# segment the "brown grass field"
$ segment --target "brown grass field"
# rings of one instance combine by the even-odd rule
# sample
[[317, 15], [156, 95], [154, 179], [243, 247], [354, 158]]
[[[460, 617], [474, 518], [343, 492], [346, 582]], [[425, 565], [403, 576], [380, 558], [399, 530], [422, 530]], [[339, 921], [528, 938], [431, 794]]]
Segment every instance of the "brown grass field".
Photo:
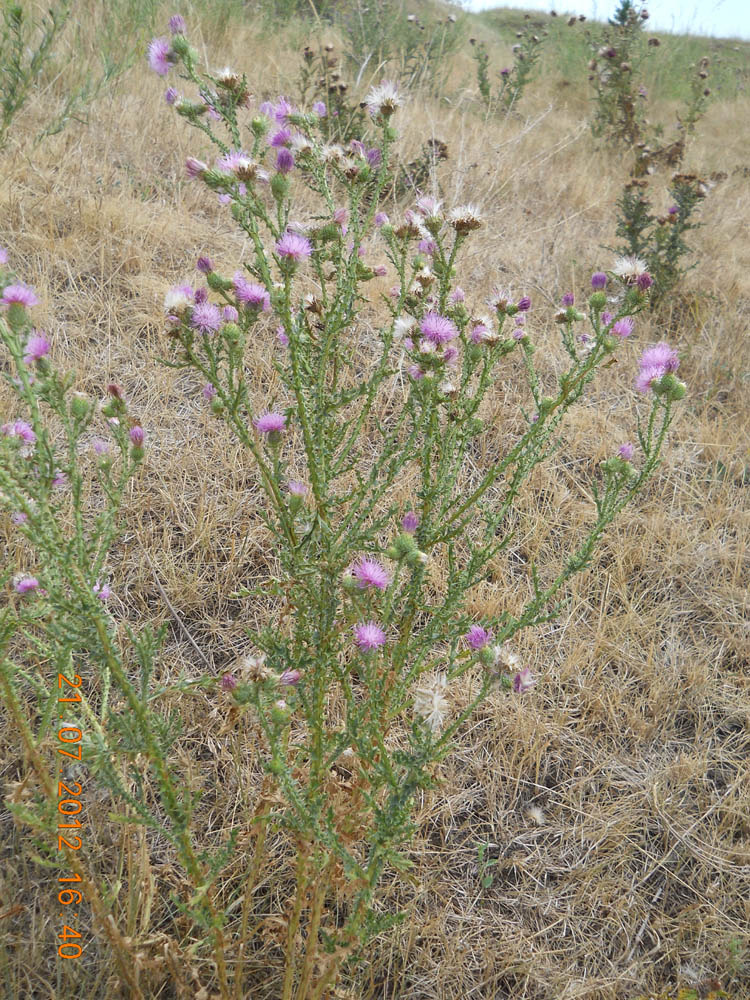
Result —
[[[741, 85], [715, 95], [683, 165], [705, 177], [723, 171], [701, 206], [702, 227], [691, 235], [696, 265], [659, 313], [647, 314], [567, 423], [560, 451], [532, 477], [518, 505], [518, 534], [469, 608], [477, 617], [519, 608], [530, 590], [529, 565], [554, 566], [593, 515], [588, 483], [600, 462], [634, 434], [638, 399], [632, 385], [640, 348], [665, 338], [679, 350], [688, 393], [657, 476], [609, 532], [590, 569], [573, 581], [562, 617], [521, 637], [519, 651], [539, 682], [523, 699], [493, 694], [465, 727], [451, 756], [438, 768], [439, 785], [418, 803], [418, 833], [410, 847], [411, 875], [390, 877], [382, 887], [381, 907], [407, 910], [407, 920], [377, 940], [335, 995], [343, 1000], [630, 1000], [691, 989], [704, 998], [716, 980], [734, 1000], [750, 996], [750, 95]], [[249, 649], [245, 629], [264, 620], [273, 604], [230, 596], [241, 586], [258, 586], [274, 569], [275, 554], [256, 509], [261, 497], [251, 461], [205, 407], [197, 381], [156, 363], [167, 351], [161, 306], [168, 285], [191, 277], [198, 252], [207, 253], [229, 275], [249, 252], [225, 210], [183, 177], [183, 158], [208, 149], [163, 103], [163, 86], [141, 59], [115, 90], [96, 99], [87, 119], [34, 148], [30, 137], [59, 96], [53, 86], [35, 95], [1, 159], [0, 243], [42, 299], [35, 321], [52, 335], [54, 362], [76, 373], [76, 387], [98, 397], [109, 380], [119, 382], [147, 433], [147, 461], [130, 490], [111, 566], [115, 616], [135, 624], [167, 622], [170, 631], [156, 670], [160, 682], [224, 669]], [[572, 80], [547, 63], [513, 117], [487, 119], [480, 109], [468, 46], [462, 47], [443, 100], [416, 93], [399, 116], [399, 157], [408, 162], [431, 136], [448, 143], [449, 159], [438, 166], [435, 185], [450, 204], [477, 202], [487, 221], [459, 265], [459, 281], [479, 308], [496, 283], [533, 296], [530, 320], [542, 373], [554, 374], [558, 355], [554, 305], [569, 288], [582, 295], [592, 270], [612, 265], [616, 201], [628, 172], [629, 157], [597, 146], [590, 136], [585, 64]], [[182, 873], [157, 837], [112, 819], [113, 802], [87, 777], [87, 836], [99, 878], [149, 999], [214, 997], [210, 962], [191, 942], [169, 897], [182, 891]], [[126, 996], [96, 927], [81, 962], [56, 962], [53, 871], [40, 863], [33, 835], [6, 812], [0, 813], [0, 994], [16, 1000], [113, 1000]], [[184, 723], [176, 751], [188, 780], [203, 793], [196, 822], [205, 846], [248, 828], [262, 778], [257, 732], [248, 716], [235, 719], [224, 695], [205, 690], [174, 700]], [[191, 35], [211, 67], [228, 63], [245, 71], [257, 99], [293, 91], [305, 29], [264, 30], [251, 17], [224, 30], [191, 24]], [[259, 889], [261, 923], [252, 945], [253, 1000], [277, 1000], [280, 954], [273, 915], [284, 910], [293, 881], [293, 852], [275, 841]], [[487, 461], [515, 419], [524, 395], [512, 361], [488, 407]], [[15, 733], [0, 714], [3, 794], [15, 796], [30, 772]], [[259, 405], [275, 386], [268, 333], [250, 353]], [[0, 520], [2, 563], [22, 560], [22, 545], [8, 518]], [[492, 886], [483, 887], [477, 857], [481, 843], [494, 864]], [[240, 912], [218, 887], [231, 929]], [[655, 201], [666, 198], [666, 174], [652, 178]], [[248, 839], [243, 833], [229, 874], [236, 877]], [[493, 44], [491, 18], [472, 29]]]

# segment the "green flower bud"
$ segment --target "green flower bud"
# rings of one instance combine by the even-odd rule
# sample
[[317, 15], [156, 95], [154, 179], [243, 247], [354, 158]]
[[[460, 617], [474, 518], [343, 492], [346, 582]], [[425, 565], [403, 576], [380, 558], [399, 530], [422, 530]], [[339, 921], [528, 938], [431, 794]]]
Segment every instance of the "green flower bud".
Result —
[[271, 190], [274, 197], [278, 203], [287, 197], [289, 189], [289, 183], [286, 177], [280, 173], [276, 173], [271, 180]]
[[233, 287], [233, 283], [230, 279], [223, 278], [215, 272], [211, 271], [206, 276], [206, 280], [209, 287], [214, 291], [228, 291]]
[[600, 290], [592, 294], [589, 299], [589, 304], [592, 310], [596, 312], [599, 312], [604, 309], [607, 303], [606, 294]]
[[547, 396], [542, 399], [539, 405], [539, 412], [540, 416], [545, 415], [552, 411], [556, 400], [552, 397]]
[[262, 138], [268, 131], [270, 124], [269, 120], [264, 116], [258, 116], [253, 118], [250, 126], [253, 133], [257, 138]]
[[76, 392], [73, 396], [70, 407], [73, 418], [77, 420], [84, 420], [88, 415], [90, 408], [90, 403], [85, 394]]
[[173, 35], [171, 47], [174, 54], [184, 59], [186, 56], [191, 55], [190, 45], [184, 35], [178, 34], [174, 36]]

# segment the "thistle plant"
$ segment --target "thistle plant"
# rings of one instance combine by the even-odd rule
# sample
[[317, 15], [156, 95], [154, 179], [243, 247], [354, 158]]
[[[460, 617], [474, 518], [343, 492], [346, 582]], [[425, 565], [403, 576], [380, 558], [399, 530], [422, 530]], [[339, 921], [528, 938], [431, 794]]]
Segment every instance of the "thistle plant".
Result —
[[343, 78], [341, 66], [333, 45], [329, 43], [320, 47], [317, 52], [308, 45], [304, 49], [297, 90], [300, 105], [312, 108], [319, 114], [321, 135], [328, 141], [346, 144], [353, 140], [362, 140], [367, 120], [365, 110], [357, 99], [352, 96], [350, 84]]
[[532, 23], [516, 34], [518, 41], [512, 46], [513, 60], [511, 66], [502, 68], [499, 73], [500, 80], [496, 93], [493, 94], [489, 71], [489, 57], [484, 43], [477, 44], [476, 39], [470, 39], [476, 64], [478, 90], [488, 111], [502, 111], [505, 115], [516, 109], [526, 87], [533, 77], [535, 67], [540, 57], [544, 39], [548, 33]]
[[632, 146], [643, 139], [647, 126], [645, 115], [646, 90], [638, 81], [638, 72], [646, 54], [643, 26], [649, 15], [646, 9], [632, 0], [620, 0], [618, 8], [602, 34], [589, 35], [592, 57], [589, 63], [590, 79], [594, 89], [595, 110], [592, 125], [593, 136], [612, 142], [622, 142]]
[[345, 6], [338, 20], [345, 39], [346, 57], [357, 84], [386, 65], [391, 78], [411, 89], [418, 87], [437, 93], [450, 70], [453, 55], [462, 43], [462, 28], [455, 13], [442, 18], [422, 18], [414, 13], [406, 14], [403, 5], [395, 0], [376, 0], [366, 3], [356, 0], [350, 5]]
[[[5, 1], [0, 16], [0, 151], [6, 145], [14, 120], [45, 81], [57, 76], [61, 65], [71, 61], [63, 50], [64, 33], [69, 24], [73, 29], [75, 20], [71, 18], [71, 0], [56, 0], [40, 18], [30, 4]], [[128, 0], [103, 6], [100, 23], [96, 25], [97, 59], [102, 68], [94, 68], [92, 61], [80, 55], [80, 48], [90, 40], [78, 25], [78, 38], [70, 44], [77, 50], [74, 63], [77, 68], [72, 81], [65, 88], [63, 101], [47, 116], [46, 123], [37, 137], [37, 141], [60, 132], [73, 120], [79, 120], [94, 100], [118, 79], [133, 62], [139, 33], [153, 22], [155, 0]]]
[[[110, 581], [109, 555], [122, 527], [119, 515], [125, 492], [144, 458], [145, 431], [131, 414], [120, 386], [109, 384], [100, 403], [74, 389], [76, 375], [59, 371], [50, 360], [51, 340], [32, 325], [31, 312], [38, 303], [37, 295], [10, 270], [8, 252], [0, 248], [0, 341], [4, 353], [2, 375], [16, 408], [0, 429], [0, 514], [10, 518], [20, 542], [24, 564], [5, 568], [0, 579], [5, 596], [0, 616], [0, 692], [34, 776], [29, 797], [8, 805], [17, 822], [35, 830], [35, 857], [52, 869], [60, 862], [55, 850], [59, 828], [57, 771], [65, 789], [80, 783], [83, 768], [109, 789], [121, 811], [116, 818], [158, 831], [176, 853], [192, 893], [180, 906], [209, 943], [224, 996], [227, 988], [219, 916], [212, 900], [214, 874], [226, 862], [227, 850], [204, 852], [197, 849], [190, 823], [196, 800], [168, 757], [179, 732], [179, 716], [157, 712], [155, 705], [164, 692], [153, 684], [153, 670], [162, 635], [145, 626], [138, 631], [116, 621], [109, 607], [115, 596]], [[126, 941], [100, 889], [100, 876], [87, 845], [85, 813], [75, 843], [59, 848], [76, 873], [99, 930], [111, 949], [120, 977], [134, 998], [144, 998]], [[78, 733], [77, 751], [49, 762], [49, 748], [57, 728]]]
[[[553, 450], [565, 415], [634, 327], [633, 317], [647, 304], [652, 277], [636, 265], [594, 275], [584, 314], [568, 293], [555, 317], [569, 364], [554, 386], [545, 386], [536, 366], [529, 298], [498, 290], [489, 301], [492, 316], [476, 315], [455, 280], [460, 253], [483, 221], [471, 204], [446, 212], [439, 201], [426, 197], [393, 222], [377, 206], [389, 179], [401, 96], [390, 82], [374, 87], [366, 98], [371, 138], [342, 147], [328, 142], [319, 111], [296, 109], [285, 98], [250, 109], [246, 77], [228, 69], [218, 76], [203, 72], [182, 29], [152, 44], [151, 62], [159, 74], [177, 69], [192, 95], [172, 99], [173, 108], [212, 142], [218, 155], [213, 165], [194, 155], [186, 161], [187, 175], [225, 202], [251, 247], [250, 259], [231, 276], [218, 271], [207, 253], [195, 265], [206, 284], [176, 286], [167, 293], [165, 307], [172, 366], [196, 374], [212, 411], [250, 452], [266, 499], [264, 520], [274, 539], [278, 568], [266, 589], [280, 601], [266, 628], [250, 633], [251, 649], [242, 674], [227, 674], [221, 682], [236, 704], [252, 712], [265, 737], [264, 763], [275, 792], [258, 801], [256, 854], [244, 892], [242, 928], [250, 922], [255, 879], [268, 830], [285, 831], [297, 847], [296, 884], [287, 916], [282, 1000], [323, 997], [344, 966], [384, 924], [374, 904], [383, 873], [406, 867], [402, 849], [413, 833], [413, 796], [432, 783], [434, 764], [449, 752], [455, 733], [490, 692], [505, 688], [511, 696], [530, 690], [535, 680], [512, 647], [515, 635], [556, 615], [568, 580], [590, 563], [601, 534], [653, 474], [684, 385], [676, 379], [677, 355], [664, 343], [645, 352], [636, 384], [652, 402], [638, 433], [641, 455], [637, 469], [631, 443], [605, 462], [592, 489], [596, 512], [582, 542], [554, 572], [533, 570], [533, 593], [521, 611], [474, 622], [466, 612], [467, 601], [495, 556], [512, 542], [509, 517], [524, 481]], [[481, 415], [499, 369], [513, 353], [520, 359], [530, 398], [519, 438], [493, 466], [472, 474], [469, 460], [475, 440], [489, 432]], [[268, 337], [281, 392], [270, 400], [258, 396], [246, 360], [247, 345]], [[358, 316], [381, 300], [381, 324], [363, 331]], [[394, 284], [388, 297], [374, 296], [367, 286], [388, 274]], [[463, 708], [454, 699], [462, 677], [471, 678], [472, 694]]]
[[[592, 562], [600, 536], [655, 472], [684, 386], [676, 376], [679, 359], [665, 342], [644, 350], [635, 383], [650, 405], [637, 427], [638, 448], [623, 442], [588, 486], [594, 501], [589, 528], [559, 566], [533, 566], [531, 594], [522, 606], [478, 619], [466, 610], [493, 559], [511, 544], [514, 504], [533, 470], [555, 451], [565, 416], [634, 331], [635, 317], [647, 305], [652, 278], [636, 260], [593, 275], [580, 310], [567, 292], [554, 316], [566, 364], [553, 381], [535, 366], [537, 323], [530, 297], [496, 289], [485, 312], [456, 283], [461, 253], [484, 223], [476, 206], [445, 207], [429, 197], [391, 221], [377, 204], [392, 178], [400, 93], [388, 82], [367, 94], [368, 134], [345, 147], [327, 142], [319, 111], [294, 108], [284, 97], [253, 109], [245, 76], [228, 68], [215, 75], [201, 71], [181, 17], [174, 16], [167, 36], [152, 41], [148, 58], [157, 74], [180, 73], [184, 95], [170, 86], [167, 103], [215, 148], [215, 161], [188, 157], [187, 176], [227, 207], [250, 246], [249, 261], [227, 275], [204, 253], [196, 262], [198, 282], [174, 286], [165, 295], [166, 363], [196, 376], [210, 412], [227, 426], [252, 457], [266, 502], [261, 515], [274, 540], [275, 572], [260, 591], [243, 595], [267, 601], [267, 626], [251, 633], [242, 669], [160, 684], [156, 668], [161, 633], [120, 622], [112, 612], [111, 552], [121, 523], [122, 500], [148, 444], [118, 385], [109, 386], [101, 407], [73, 392], [74, 377], [58, 373], [50, 361], [51, 344], [30, 322], [37, 297], [9, 270], [7, 253], [0, 252], [0, 336], [7, 356], [1, 371], [17, 407], [0, 433], [0, 503], [23, 539], [23, 564], [3, 577], [9, 600], [0, 615], [0, 685], [40, 788], [31, 802], [14, 806], [17, 820], [47, 831], [51, 791], [44, 760], [57, 693], [44, 665], [89, 678], [65, 721], [85, 723], [84, 763], [115, 800], [114, 814], [166, 837], [187, 889], [173, 900], [173, 934], [211, 962], [210, 988], [225, 1000], [248, 996], [250, 943], [267, 900], [261, 889], [270, 834], [294, 856], [296, 875], [288, 906], [275, 918], [284, 931], [278, 994], [285, 1000], [322, 1000], [368, 941], [399, 917], [378, 912], [378, 892], [383, 875], [408, 868], [404, 850], [414, 832], [414, 796], [434, 783], [435, 768], [477, 706], [493, 692], [521, 698], [534, 688], [535, 678], [514, 647], [517, 634], [551, 619], [565, 603], [567, 582]], [[251, 842], [233, 836], [220, 845], [194, 821], [198, 789], [188, 782], [179, 746], [181, 701], [197, 689], [220, 694], [257, 725], [266, 780], [257, 798]], [[476, 467], [476, 444], [495, 435], [485, 421], [497, 374], [514, 362], [527, 391], [518, 435], [489, 467]], [[144, 995], [110, 896], [102, 900], [94, 862], [84, 849], [77, 858], [93, 908], [132, 997]], [[253, 380], [246, 349], [264, 338], [273, 354], [279, 392], [267, 399]], [[386, 276], [393, 284], [388, 295], [371, 290]]]
[[626, 257], [641, 259], [655, 281], [650, 296], [652, 309], [660, 304], [668, 293], [674, 289], [693, 266], [687, 263], [692, 251], [686, 240], [686, 234], [700, 225], [693, 218], [707, 192], [706, 183], [696, 175], [678, 173], [672, 177], [669, 188], [669, 207], [665, 213], [658, 216], [653, 213], [648, 193], [648, 180], [630, 179], [617, 203], [618, 213], [616, 235], [622, 240], [614, 251]]
[[[0, 28], [0, 105], [2, 109], [0, 120], [0, 150], [6, 144], [8, 131], [13, 120], [27, 101], [36, 82], [52, 56], [53, 48], [68, 19], [70, 12], [70, 0], [63, 0], [52, 6], [37, 26], [29, 20], [22, 4], [14, 3], [4, 3]], [[38, 40], [29, 46], [29, 39], [37, 27], [40, 33]]]

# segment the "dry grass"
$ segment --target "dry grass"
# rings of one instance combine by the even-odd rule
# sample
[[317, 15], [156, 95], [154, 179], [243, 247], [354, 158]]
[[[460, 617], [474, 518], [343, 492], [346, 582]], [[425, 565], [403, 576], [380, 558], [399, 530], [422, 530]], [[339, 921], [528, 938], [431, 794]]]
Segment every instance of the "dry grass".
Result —
[[[616, 524], [559, 620], [522, 638], [522, 655], [541, 682], [522, 700], [493, 696], [463, 731], [453, 755], [439, 768], [439, 787], [420, 801], [411, 878], [392, 878], [383, 888], [383, 909], [406, 908], [407, 922], [380, 938], [349, 984], [352, 997], [382, 1000], [617, 1000], [718, 977], [736, 1000], [750, 997], [750, 973], [731, 955], [750, 946], [750, 580], [749, 543], [750, 431], [750, 192], [743, 168], [750, 138], [750, 99], [740, 96], [713, 104], [689, 153], [687, 167], [730, 174], [709, 193], [694, 240], [699, 262], [660, 317], [645, 317], [570, 422], [559, 454], [528, 486], [517, 512], [517, 543], [502, 554], [471, 608], [478, 615], [517, 609], [530, 591], [529, 564], [552, 567], [592, 514], [586, 484], [597, 462], [634, 434], [637, 400], [631, 386], [638, 350], [666, 336], [678, 347], [690, 394], [657, 479]], [[37, 320], [53, 334], [55, 361], [77, 374], [77, 387], [99, 395], [105, 381], [119, 381], [148, 434], [148, 459], [124, 510], [126, 530], [114, 553], [115, 612], [131, 622], [169, 622], [170, 631], [158, 669], [163, 682], [209, 669], [217, 675], [247, 647], [245, 632], [269, 613], [270, 605], [231, 597], [238, 587], [262, 582], [275, 562], [256, 512], [259, 495], [253, 467], [223, 426], [209, 419], [194, 380], [155, 363], [166, 350], [159, 308], [165, 286], [190, 274], [200, 250], [230, 272], [247, 251], [222, 208], [182, 179], [181, 163], [196, 139], [163, 107], [159, 82], [138, 66], [117, 96], [99, 101], [87, 129], [72, 128], [34, 152], [20, 139], [5, 157], [0, 185], [0, 243], [44, 300]], [[551, 305], [569, 288], [582, 289], [593, 266], [609, 263], [600, 245], [613, 242], [614, 208], [627, 163], [594, 149], [583, 121], [583, 91], [544, 79], [530, 91], [520, 119], [485, 122], [458, 85], [470, 72], [460, 66], [451, 104], [417, 100], [401, 116], [402, 156], [409, 161], [431, 134], [449, 143], [450, 160], [439, 167], [438, 185], [450, 202], [477, 201], [488, 223], [464, 259], [461, 282], [477, 305], [497, 282], [534, 297], [530, 328], [551, 376], [557, 363]], [[160, 839], [110, 821], [108, 797], [87, 779], [88, 843], [150, 997], [209, 997], [210, 969], [182, 938], [188, 928], [169, 897], [182, 891], [180, 872]], [[100, 938], [81, 961], [55, 968], [52, 945], [56, 916], [49, 869], [39, 865], [27, 830], [3, 816], [5, 859], [0, 881], [0, 989], [17, 998], [114, 998], [121, 995]], [[253, 725], [228, 719], [227, 702], [204, 692], [179, 702], [184, 728], [178, 751], [191, 783], [204, 791], [197, 817], [205, 846], [221, 844], [234, 827], [246, 832], [261, 782], [260, 752]], [[245, 28], [227, 36], [226, 60], [246, 69], [262, 94], [290, 90], [283, 36], [272, 39]], [[277, 998], [280, 954], [269, 919], [253, 942], [254, 999]], [[283, 911], [293, 876], [288, 847], [279, 840], [259, 892], [258, 917]], [[483, 439], [488, 454], [501, 445], [523, 395], [511, 364], [490, 403], [494, 429]], [[259, 337], [251, 357], [259, 402], [274, 387], [269, 342]], [[0, 731], [5, 787], [28, 774], [14, 734]], [[243, 832], [223, 889], [231, 930], [247, 838]], [[495, 882], [482, 889], [477, 853], [486, 842]], [[12, 526], [0, 523], [5, 562], [19, 555]], [[44, 116], [42, 97], [28, 112], [29, 121]], [[470, 678], [458, 698], [470, 697]]]

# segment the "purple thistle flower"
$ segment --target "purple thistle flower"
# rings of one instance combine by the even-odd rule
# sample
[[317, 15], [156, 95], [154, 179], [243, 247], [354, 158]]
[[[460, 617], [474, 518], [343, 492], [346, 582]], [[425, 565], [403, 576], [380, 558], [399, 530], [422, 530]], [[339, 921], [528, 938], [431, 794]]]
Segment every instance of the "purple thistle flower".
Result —
[[259, 432], [265, 434], [278, 433], [286, 429], [286, 415], [272, 412], [267, 412], [264, 414], [260, 415], [253, 421], [254, 425]]
[[257, 283], [252, 283], [247, 281], [242, 273], [238, 271], [233, 277], [234, 289], [237, 300], [253, 308], [266, 312], [270, 310], [270, 296], [265, 287]]
[[295, 496], [304, 497], [308, 494], [308, 485], [301, 481], [291, 480], [287, 484], [287, 489], [290, 494]]
[[284, 671], [279, 677], [278, 683], [282, 686], [296, 686], [301, 678], [302, 675], [300, 671], [296, 669]]
[[312, 246], [309, 240], [305, 237], [299, 234], [288, 231], [276, 242], [276, 252], [283, 258], [297, 262], [303, 259], [311, 257], [312, 252]]
[[415, 511], [408, 511], [402, 519], [401, 524], [403, 531], [409, 534], [414, 534], [417, 530], [419, 526], [419, 518]]
[[105, 602], [111, 597], [112, 593], [111, 589], [106, 582], [102, 584], [97, 580], [92, 589], [93, 593], [103, 602]]
[[378, 212], [375, 216], [374, 220], [377, 227], [380, 228], [384, 225], [389, 223], [389, 218], [386, 212]]
[[664, 368], [660, 366], [650, 366], [641, 368], [641, 369], [635, 381], [635, 386], [637, 390], [643, 393], [649, 392], [652, 388], [652, 383], [661, 379], [666, 372]]
[[355, 625], [353, 629], [355, 645], [363, 652], [367, 652], [376, 650], [382, 646], [386, 640], [386, 635], [384, 631], [378, 624], [372, 621]]
[[643, 273], [639, 274], [636, 280], [636, 285], [640, 291], [646, 291], [652, 286], [653, 280], [651, 276], [647, 271]]
[[42, 334], [36, 332], [31, 335], [28, 340], [25, 348], [26, 352], [23, 358], [24, 363], [28, 364], [39, 360], [49, 353], [50, 349], [50, 344]]
[[483, 321], [477, 321], [472, 326], [469, 338], [473, 344], [479, 344], [484, 342], [487, 334], [491, 332]]
[[59, 471], [55, 473], [55, 474], [52, 480], [52, 486], [56, 488], [62, 488], [67, 485], [68, 479], [66, 473]]
[[522, 313], [528, 311], [531, 307], [531, 300], [529, 296], [524, 296], [518, 301], [517, 306], [518, 310]]
[[286, 124], [288, 120], [288, 116], [296, 112], [295, 106], [288, 101], [284, 96], [280, 96], [277, 103], [273, 109], [273, 116], [279, 124]]
[[376, 147], [368, 148], [365, 155], [369, 165], [376, 170], [382, 163], [382, 152]]
[[571, 292], [564, 294], [561, 300], [561, 304], [565, 307], [572, 307], [574, 304], [574, 294]]
[[222, 677], [220, 682], [222, 690], [227, 691], [233, 691], [237, 686], [237, 680], [231, 673], [225, 673]]
[[472, 625], [465, 637], [468, 646], [474, 651], [479, 651], [490, 643], [493, 638], [493, 634], [479, 625]]
[[239, 314], [237, 310], [234, 306], [228, 305], [222, 308], [222, 317], [225, 322], [230, 323], [237, 323], [239, 319]]
[[604, 311], [601, 315], [601, 321], [604, 327], [609, 326], [613, 319], [613, 315], [609, 312]]
[[151, 69], [159, 75], [164, 76], [168, 73], [172, 65], [173, 59], [170, 40], [166, 36], [152, 39], [148, 49], [148, 59]]
[[374, 588], [380, 590], [385, 590], [389, 584], [390, 580], [388, 573], [378, 561], [372, 559], [364, 558], [352, 567], [352, 574], [357, 581], [360, 589]]
[[134, 446], [139, 448], [142, 447], [144, 440], [144, 433], [143, 428], [139, 425], [135, 425], [130, 429], [129, 436], [131, 442]]
[[618, 320], [613, 324], [611, 332], [622, 339], [626, 338], [632, 334], [634, 327], [634, 320], [628, 316]]
[[312, 109], [319, 118], [325, 118], [327, 115], [327, 110], [326, 105], [323, 101], [318, 101], [313, 104]]
[[205, 400], [210, 402], [217, 394], [217, 389], [212, 384], [208, 383], [204, 385], [202, 391], [202, 395]]
[[39, 583], [38, 579], [32, 576], [23, 576], [15, 582], [14, 587], [17, 593], [22, 594], [31, 592], [39, 588]]
[[595, 272], [591, 278], [591, 285], [594, 291], [601, 291], [606, 287], [607, 279], [606, 273], [601, 272]]
[[383, 265], [377, 265], [372, 268], [373, 276], [380, 277], [385, 277], [387, 274], [387, 268]]
[[198, 257], [196, 264], [196, 268], [200, 273], [209, 274], [214, 270], [214, 267], [210, 257], [202, 255]]
[[96, 455], [101, 457], [105, 455], [109, 452], [110, 448], [109, 442], [101, 438], [97, 437], [92, 440], [92, 447]]
[[176, 102], [179, 96], [178, 92], [174, 87], [169, 87], [165, 92], [164, 98], [166, 102], [169, 106], [173, 106]]
[[215, 333], [220, 328], [222, 321], [220, 310], [215, 304], [208, 302], [198, 302], [193, 308], [191, 315], [190, 322], [191, 326], [199, 331], [200, 333], [207, 334]]
[[4, 248], [0, 247], [0, 266], [5, 266], [8, 262], [8, 251]]
[[186, 23], [184, 19], [180, 14], [170, 16], [168, 24], [170, 31], [173, 35], [182, 34], [186, 34]]
[[659, 342], [655, 346], [645, 349], [640, 359], [639, 364], [641, 368], [658, 367], [663, 369], [663, 373], [676, 371], [679, 366], [679, 358], [675, 351], [665, 342]]
[[458, 336], [458, 331], [456, 325], [449, 319], [434, 312], [428, 312], [423, 318], [420, 324], [420, 329], [422, 334], [425, 339], [437, 345], [449, 342]]
[[282, 325], [278, 325], [276, 332], [277, 339], [280, 344], [286, 348], [289, 344], [289, 338]]
[[31, 426], [26, 421], [18, 420], [11, 424], [3, 424], [0, 430], [4, 436], [21, 438], [27, 444], [32, 445], [36, 443], [36, 435]]
[[674, 204], [670, 206], [668, 210], [668, 214], [673, 216], [679, 213], [679, 206], [675, 204]]
[[28, 515], [23, 512], [14, 512], [11, 516], [11, 522], [16, 526], [20, 525], [24, 523], [28, 520]]
[[515, 674], [513, 681], [513, 688], [514, 692], [521, 694], [525, 693], [535, 686], [536, 682], [528, 667], [524, 667], [522, 670]]
[[276, 148], [289, 146], [291, 142], [293, 135], [292, 131], [288, 128], [282, 127], [270, 138], [269, 143], [270, 146]]
[[420, 252], [431, 256], [437, 251], [437, 244], [433, 239], [428, 238], [420, 240], [418, 245], [418, 249]]
[[19, 305], [28, 308], [30, 308], [39, 304], [39, 300], [33, 290], [24, 284], [19, 283], [6, 286], [3, 292], [1, 302], [6, 306]]
[[279, 173], [284, 174], [288, 174], [295, 166], [295, 161], [293, 153], [288, 148], [280, 148], [276, 158], [276, 167]]
[[196, 304], [200, 304], [206, 302], [208, 299], [208, 290], [202, 287], [195, 290], [194, 300]]
[[449, 302], [452, 304], [457, 304], [465, 302], [465, 293], [463, 289], [458, 287], [449, 295]]
[[193, 179], [200, 177], [208, 170], [208, 165], [194, 157], [188, 156], [185, 162], [185, 168], [188, 178]]
[[518, 327], [512, 331], [512, 335], [513, 339], [517, 341], [522, 340], [526, 335], [526, 330], [522, 327]]
[[620, 446], [618, 450], [618, 455], [626, 461], [631, 461], [634, 453], [634, 448], [632, 443], [628, 442]]

